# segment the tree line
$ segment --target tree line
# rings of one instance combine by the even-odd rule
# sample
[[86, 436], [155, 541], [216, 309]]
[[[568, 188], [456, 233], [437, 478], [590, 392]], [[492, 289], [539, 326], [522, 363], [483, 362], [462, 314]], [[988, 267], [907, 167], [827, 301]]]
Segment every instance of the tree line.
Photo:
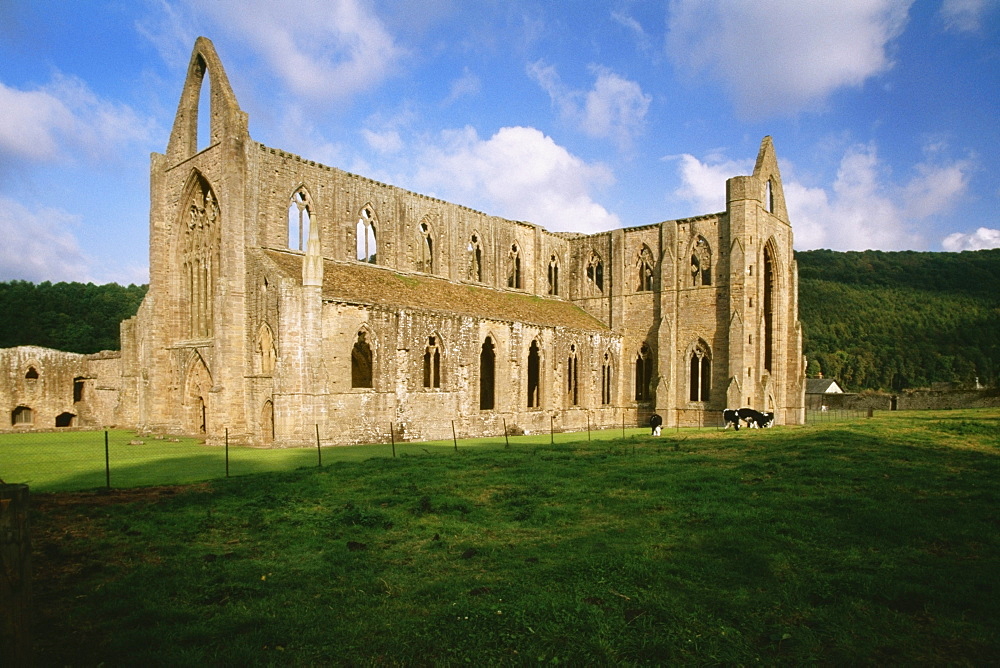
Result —
[[[997, 384], [1000, 360], [1000, 249], [954, 253], [815, 250], [795, 253], [799, 269], [799, 309], [804, 331], [804, 351], [809, 361], [808, 374], [837, 379], [847, 390], [877, 389], [898, 390], [944, 382]], [[35, 345], [81, 353], [120, 348], [119, 322], [135, 314], [148, 286], [135, 286], [13, 281], [0, 283], [0, 347]]]

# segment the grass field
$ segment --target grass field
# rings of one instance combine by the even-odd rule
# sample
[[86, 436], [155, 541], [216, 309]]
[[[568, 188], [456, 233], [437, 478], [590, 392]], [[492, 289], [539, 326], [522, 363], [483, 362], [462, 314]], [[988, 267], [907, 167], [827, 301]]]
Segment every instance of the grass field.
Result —
[[788, 664], [996, 664], [1000, 658], [1000, 487], [1000, 411], [889, 413], [869, 420], [767, 430], [672, 432], [575, 442], [489, 443], [481, 447], [408, 446], [394, 459], [382, 449], [358, 460], [333, 459], [325, 466], [241, 476], [183, 487], [33, 495], [37, 659], [40, 665], [485, 665]]

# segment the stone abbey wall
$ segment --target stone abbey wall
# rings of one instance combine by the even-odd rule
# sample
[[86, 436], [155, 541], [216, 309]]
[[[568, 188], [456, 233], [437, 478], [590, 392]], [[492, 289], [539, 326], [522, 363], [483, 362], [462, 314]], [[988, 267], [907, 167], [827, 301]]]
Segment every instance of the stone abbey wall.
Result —
[[[212, 43], [201, 37], [196, 43], [167, 149], [151, 159], [150, 288], [137, 316], [122, 324], [122, 352], [115, 365], [95, 365], [95, 382], [117, 401], [101, 400], [94, 420], [130, 425], [144, 431], [201, 434], [211, 443], [222, 439], [260, 445], [305, 445], [320, 440], [332, 444], [387, 440], [390, 428], [402, 439], [501, 434], [504, 427], [528, 431], [642, 424], [655, 410], [668, 426], [714, 424], [725, 406], [744, 405], [777, 412], [779, 423], [800, 423], [804, 417], [804, 381], [792, 240], [773, 144], [764, 138], [753, 174], [728, 180], [726, 211], [587, 235], [549, 231], [534, 223], [503, 219], [320, 164], [254, 141]], [[198, 118], [201, 87], [210, 88], [208, 118]], [[208, 145], [197, 146], [198, 121], [211, 125]]]

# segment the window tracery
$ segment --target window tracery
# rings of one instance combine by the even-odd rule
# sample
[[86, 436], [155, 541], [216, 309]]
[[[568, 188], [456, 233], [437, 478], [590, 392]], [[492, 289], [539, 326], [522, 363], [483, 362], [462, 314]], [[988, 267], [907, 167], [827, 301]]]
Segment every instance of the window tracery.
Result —
[[520, 250], [516, 242], [512, 244], [508, 257], [507, 287], [517, 289], [522, 289], [521, 262]]
[[214, 289], [219, 269], [220, 223], [220, 210], [214, 192], [201, 175], [196, 175], [195, 180], [187, 206], [186, 221], [182, 228], [181, 252], [183, 269], [184, 293], [187, 309], [188, 336], [195, 338], [205, 338], [211, 335], [214, 321]]
[[692, 286], [707, 286], [712, 284], [711, 279], [711, 265], [712, 259], [711, 250], [706, 239], [699, 236], [692, 249], [691, 262], [691, 266]]
[[603, 293], [604, 287], [604, 273], [603, 260], [596, 251], [592, 251], [587, 262], [586, 271], [587, 280], [592, 293]]
[[309, 237], [309, 227], [311, 220], [311, 198], [304, 186], [297, 189], [292, 195], [288, 209], [288, 249], [304, 251]]
[[637, 258], [638, 284], [637, 291], [653, 291], [653, 268], [654, 262], [652, 252], [648, 245], [643, 244]]
[[373, 264], [377, 264], [377, 249], [376, 220], [374, 210], [369, 206], [364, 206], [360, 212], [358, 221], [356, 225], [356, 260]]

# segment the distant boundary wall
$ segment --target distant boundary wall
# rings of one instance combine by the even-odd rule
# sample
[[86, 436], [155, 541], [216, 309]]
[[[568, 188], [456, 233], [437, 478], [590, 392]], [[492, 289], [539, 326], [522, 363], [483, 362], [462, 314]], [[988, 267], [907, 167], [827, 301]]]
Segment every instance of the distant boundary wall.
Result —
[[1000, 407], [1000, 388], [988, 388], [977, 390], [906, 390], [896, 394], [880, 393], [855, 393], [812, 395], [807, 395], [807, 405], [813, 411], [824, 405], [831, 410], [937, 410]]

